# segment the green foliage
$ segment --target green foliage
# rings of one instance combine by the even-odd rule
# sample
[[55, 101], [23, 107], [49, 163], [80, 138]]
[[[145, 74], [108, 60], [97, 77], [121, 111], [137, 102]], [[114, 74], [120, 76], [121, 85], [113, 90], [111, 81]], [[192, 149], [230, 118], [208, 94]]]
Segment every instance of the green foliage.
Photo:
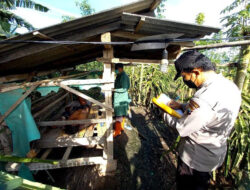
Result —
[[204, 22], [205, 21], [205, 17], [204, 13], [199, 13], [196, 17], [196, 19], [195, 20], [197, 24], [202, 25]]
[[19, 27], [24, 27], [28, 29], [29, 30], [33, 30], [34, 28], [31, 24], [25, 21], [25, 20], [11, 12], [8, 10], [12, 10], [18, 7], [28, 8], [38, 10], [36, 11], [46, 12], [49, 10], [48, 8], [41, 5], [30, 0], [4, 0], [6, 1], [1, 0], [0, 3], [0, 39], [4, 39], [12, 36], [15, 35], [15, 30]]
[[72, 16], [68, 16], [64, 15], [62, 17], [62, 23], [64, 23], [75, 19], [76, 18]]
[[0, 189], [9, 190], [15, 189], [22, 190], [33, 190], [31, 189], [40, 190], [47, 190], [51, 189], [56, 190], [60, 190], [60, 188], [55, 187], [48, 185], [47, 185], [40, 183], [35, 182], [24, 179], [18, 176], [12, 175], [8, 173], [0, 171]]
[[230, 173], [235, 180], [236, 185], [240, 185], [246, 179], [250, 179], [250, 164], [249, 160], [250, 152], [250, 146], [249, 148], [250, 142], [250, 130], [249, 128], [250, 124], [250, 120], [249, 116], [250, 112], [250, 95], [248, 94], [242, 93], [242, 102], [239, 114], [237, 119], [235, 123], [234, 130], [230, 136], [228, 143], [228, 148], [226, 160], [225, 165], [225, 170], [224, 172], [226, 177], [229, 173]]
[[26, 163], [33, 163], [31, 162], [38, 163], [45, 163], [54, 164], [58, 164], [58, 161], [51, 160], [47, 160], [35, 158], [27, 158], [14, 156], [8, 155], [0, 155], [0, 162], [11, 162]]
[[234, 2], [221, 11], [221, 14], [224, 14], [232, 12], [234, 12], [222, 18], [221, 22], [225, 21], [225, 23], [223, 26], [227, 29], [225, 33], [226, 33], [226, 35], [230, 37], [230, 36], [235, 37], [242, 36], [246, 36], [250, 34], [250, 27], [248, 24], [250, 16], [250, 5], [248, 0], [235, 0]]
[[94, 87], [92, 88], [91, 88], [87, 90], [81, 90], [82, 93], [96, 100], [100, 101], [104, 101], [105, 99], [104, 94], [101, 93], [101, 88], [99, 87]]
[[[184, 101], [188, 100], [191, 96], [187, 87], [182, 81], [181, 78], [176, 81], [172, 81], [176, 73], [175, 69], [173, 65], [169, 65], [168, 72], [165, 74], [161, 72], [158, 65], [149, 65], [145, 67], [143, 71], [142, 86], [140, 92], [140, 76], [141, 66], [139, 65], [133, 67], [125, 68], [130, 78], [131, 83], [131, 87], [129, 91], [132, 101], [135, 105], [139, 105], [149, 107], [151, 107], [151, 99], [161, 93], [165, 93], [169, 95], [172, 99], [180, 98], [180, 101]], [[234, 129], [229, 139], [228, 144], [228, 149], [227, 154], [223, 168], [225, 176], [229, 175], [234, 179], [236, 186], [242, 185], [245, 186], [247, 179], [250, 179], [250, 160], [249, 156], [250, 154], [250, 150], [249, 146], [250, 142], [249, 134], [250, 134], [249, 128], [250, 124], [249, 112], [250, 108], [250, 95], [243, 92], [242, 95], [242, 103], [239, 115], [235, 124]], [[219, 70], [224, 76], [233, 81], [236, 74], [236, 67], [219, 67]], [[224, 59], [223, 56], [229, 56], [224, 54], [222, 57], [217, 57], [219, 64], [220, 59]], [[209, 55], [213, 55], [210, 51]]]
[[162, 0], [161, 2], [156, 9], [156, 16], [159, 18], [163, 18], [166, 17], [162, 14], [166, 11], [165, 5], [165, 2], [168, 0]]
[[[221, 49], [216, 49], [198, 50], [202, 53], [208, 57], [214, 65], [219, 66], [222, 64], [228, 63], [235, 62], [235, 63], [239, 61], [239, 52], [240, 48], [238, 47], [229, 47], [231, 48]], [[197, 41], [195, 43], [196, 46], [201, 45], [206, 45], [218, 43], [222, 43], [223, 41], [223, 32], [221, 31], [218, 33], [216, 33], [211, 36], [211, 38], [212, 40], [207, 41], [203, 40]], [[221, 72], [225, 72], [224, 70], [219, 67], [216, 69], [218, 69], [217, 71]], [[231, 80], [231, 77], [230, 78]]]
[[95, 11], [93, 8], [92, 9], [88, 2], [88, 0], [83, 0], [79, 1], [79, 0], [75, 2], [77, 7], [79, 7], [81, 11], [82, 16], [85, 16], [93, 14]]
[[79, 71], [103, 71], [103, 63], [96, 61], [92, 61], [94, 62], [84, 63], [86, 64], [77, 65], [76, 70]]
[[[143, 77], [140, 81], [140, 74], [141, 68], [140, 70], [141, 65], [140, 65], [133, 67], [125, 68], [125, 70], [128, 74], [130, 78], [131, 83], [131, 87], [129, 91], [130, 95], [131, 95], [132, 101], [135, 105], [141, 105], [149, 107], [151, 103], [152, 98], [157, 96], [162, 93], [168, 94], [171, 98], [175, 99], [180, 98], [181, 100], [182, 101], [187, 99], [188, 97], [187, 93], [188, 89], [184, 84], [181, 79], [179, 79], [175, 81], [173, 81], [173, 79], [176, 73], [175, 69], [173, 65], [170, 65], [167, 73], [162, 73], [160, 70], [159, 65], [149, 65], [144, 68], [143, 73]], [[141, 87], [141, 91], [140, 88], [140, 82], [141, 80]]]

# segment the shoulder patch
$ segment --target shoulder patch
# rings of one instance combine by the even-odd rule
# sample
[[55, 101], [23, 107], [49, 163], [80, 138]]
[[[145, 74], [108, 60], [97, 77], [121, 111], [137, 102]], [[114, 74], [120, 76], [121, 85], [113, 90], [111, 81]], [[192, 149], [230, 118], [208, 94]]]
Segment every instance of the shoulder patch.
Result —
[[190, 115], [194, 110], [200, 107], [195, 101], [191, 100], [190, 100], [186, 107], [186, 111], [185, 109], [186, 114]]

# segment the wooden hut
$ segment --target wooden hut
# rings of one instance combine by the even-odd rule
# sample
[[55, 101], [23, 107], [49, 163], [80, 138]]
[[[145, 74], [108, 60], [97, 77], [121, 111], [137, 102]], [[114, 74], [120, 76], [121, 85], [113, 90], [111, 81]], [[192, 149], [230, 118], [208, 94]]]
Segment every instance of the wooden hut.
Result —
[[[130, 4], [87, 16], [64, 23], [41, 29], [11, 38], [4, 41], [19, 41], [19, 43], [10, 43], [0, 44], [0, 92], [3, 93], [20, 88], [25, 88], [27, 89], [21, 98], [4, 114], [0, 118], [1, 123], [15, 108], [22, 101], [33, 91], [40, 86], [58, 86], [67, 91], [90, 101], [100, 110], [104, 112], [104, 116], [101, 118], [94, 114], [86, 120], [62, 121], [36, 121], [36, 124], [42, 128], [49, 126], [59, 126], [73, 124], [83, 124], [87, 127], [91, 124], [105, 123], [105, 130], [101, 132], [95, 137], [90, 130], [90, 135], [86, 137], [63, 137], [53, 136], [42, 138], [38, 142], [38, 148], [44, 149], [40, 158], [46, 159], [55, 147], [66, 147], [59, 164], [55, 165], [44, 163], [32, 163], [28, 165], [31, 170], [43, 170], [77, 166], [99, 164], [104, 166], [104, 172], [109, 172], [114, 171], [116, 167], [116, 163], [113, 157], [112, 110], [112, 90], [114, 87], [114, 65], [117, 63], [153, 63], [160, 64], [162, 51], [158, 49], [153, 50], [148, 53], [144, 51], [130, 51], [132, 44], [120, 45], [112, 45], [107, 42], [133, 42], [138, 39], [144, 37], [164, 34], [178, 38], [201, 38], [214, 32], [219, 32], [218, 28], [210, 27], [178, 22], [165, 19], [156, 18], [154, 15], [155, 8], [160, 4], [161, 0], [139, 0]], [[57, 71], [62, 72], [65, 70], [73, 68], [77, 65], [87, 63], [96, 60], [104, 63], [102, 79], [93, 79], [83, 80], [75, 78], [80, 75], [70, 76], [65, 76], [54, 79], [32, 82], [30, 82], [33, 77], [45, 75]], [[72, 88], [71, 85], [100, 85], [105, 95], [105, 102], [100, 102]], [[70, 158], [72, 147], [79, 146], [84, 146], [88, 147], [97, 144], [102, 151], [102, 156], [93, 156], [74, 158]], [[169, 59], [174, 59], [180, 51], [181, 47], [194, 45], [190, 42], [185, 42], [181, 43], [172, 43], [167, 48], [169, 55]], [[33, 43], [27, 43], [27, 41], [66, 41], [89, 42], [106, 42], [104, 45], [87, 44]], [[63, 93], [63, 95], [51, 99], [51, 102], [42, 108], [41, 112], [52, 109], [53, 105], [66, 100], [68, 93]], [[9, 172], [18, 170], [19, 164], [10, 164], [7, 168]], [[25, 82], [17, 82], [21, 80]]]

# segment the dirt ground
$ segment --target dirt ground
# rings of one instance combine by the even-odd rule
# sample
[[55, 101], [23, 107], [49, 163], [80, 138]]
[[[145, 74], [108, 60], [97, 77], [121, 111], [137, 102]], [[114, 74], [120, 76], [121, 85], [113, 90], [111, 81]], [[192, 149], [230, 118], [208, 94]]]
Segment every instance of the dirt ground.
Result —
[[132, 128], [132, 130], [127, 130], [119, 137], [115, 138], [115, 159], [117, 159], [118, 164], [116, 177], [118, 182], [118, 189], [174, 189], [176, 164], [174, 154], [165, 154], [158, 135], [157, 132], [162, 136], [169, 147], [172, 145], [175, 140], [176, 136], [168, 130], [159, 118], [154, 118], [151, 114], [147, 113], [145, 109], [141, 108], [132, 107], [132, 118], [128, 123]]
[[76, 189], [82, 190], [83, 189], [109, 189], [126, 190], [141, 189], [145, 190], [150, 189], [175, 189], [175, 181], [176, 159], [174, 154], [166, 152], [163, 148], [160, 141], [159, 134], [163, 138], [169, 148], [175, 141], [176, 135], [168, 129], [160, 119], [153, 116], [143, 108], [136, 107], [132, 107], [131, 111], [132, 113], [132, 118], [127, 120], [127, 125], [131, 126], [132, 130], [125, 129], [125, 131], [119, 136], [114, 139], [114, 156], [117, 161], [117, 169], [114, 176], [102, 177], [98, 175], [98, 169], [93, 166], [71, 168], [54, 170], [49, 170], [50, 174], [53, 177], [54, 183], [45, 171], [39, 171], [36, 176], [36, 179], [41, 182], [64, 188], [75, 190]]

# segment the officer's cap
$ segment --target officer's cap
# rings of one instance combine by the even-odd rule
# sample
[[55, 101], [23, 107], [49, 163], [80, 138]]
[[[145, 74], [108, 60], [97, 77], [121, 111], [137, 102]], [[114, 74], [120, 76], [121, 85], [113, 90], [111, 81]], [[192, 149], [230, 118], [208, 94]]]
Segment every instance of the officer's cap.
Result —
[[204, 71], [213, 70], [215, 69], [213, 65], [209, 59], [204, 55], [201, 53], [197, 51], [188, 51], [181, 55], [175, 62], [175, 66], [177, 73], [174, 79], [175, 80], [179, 77], [181, 76], [181, 72], [183, 71], [190, 72], [195, 68], [200, 68]]

